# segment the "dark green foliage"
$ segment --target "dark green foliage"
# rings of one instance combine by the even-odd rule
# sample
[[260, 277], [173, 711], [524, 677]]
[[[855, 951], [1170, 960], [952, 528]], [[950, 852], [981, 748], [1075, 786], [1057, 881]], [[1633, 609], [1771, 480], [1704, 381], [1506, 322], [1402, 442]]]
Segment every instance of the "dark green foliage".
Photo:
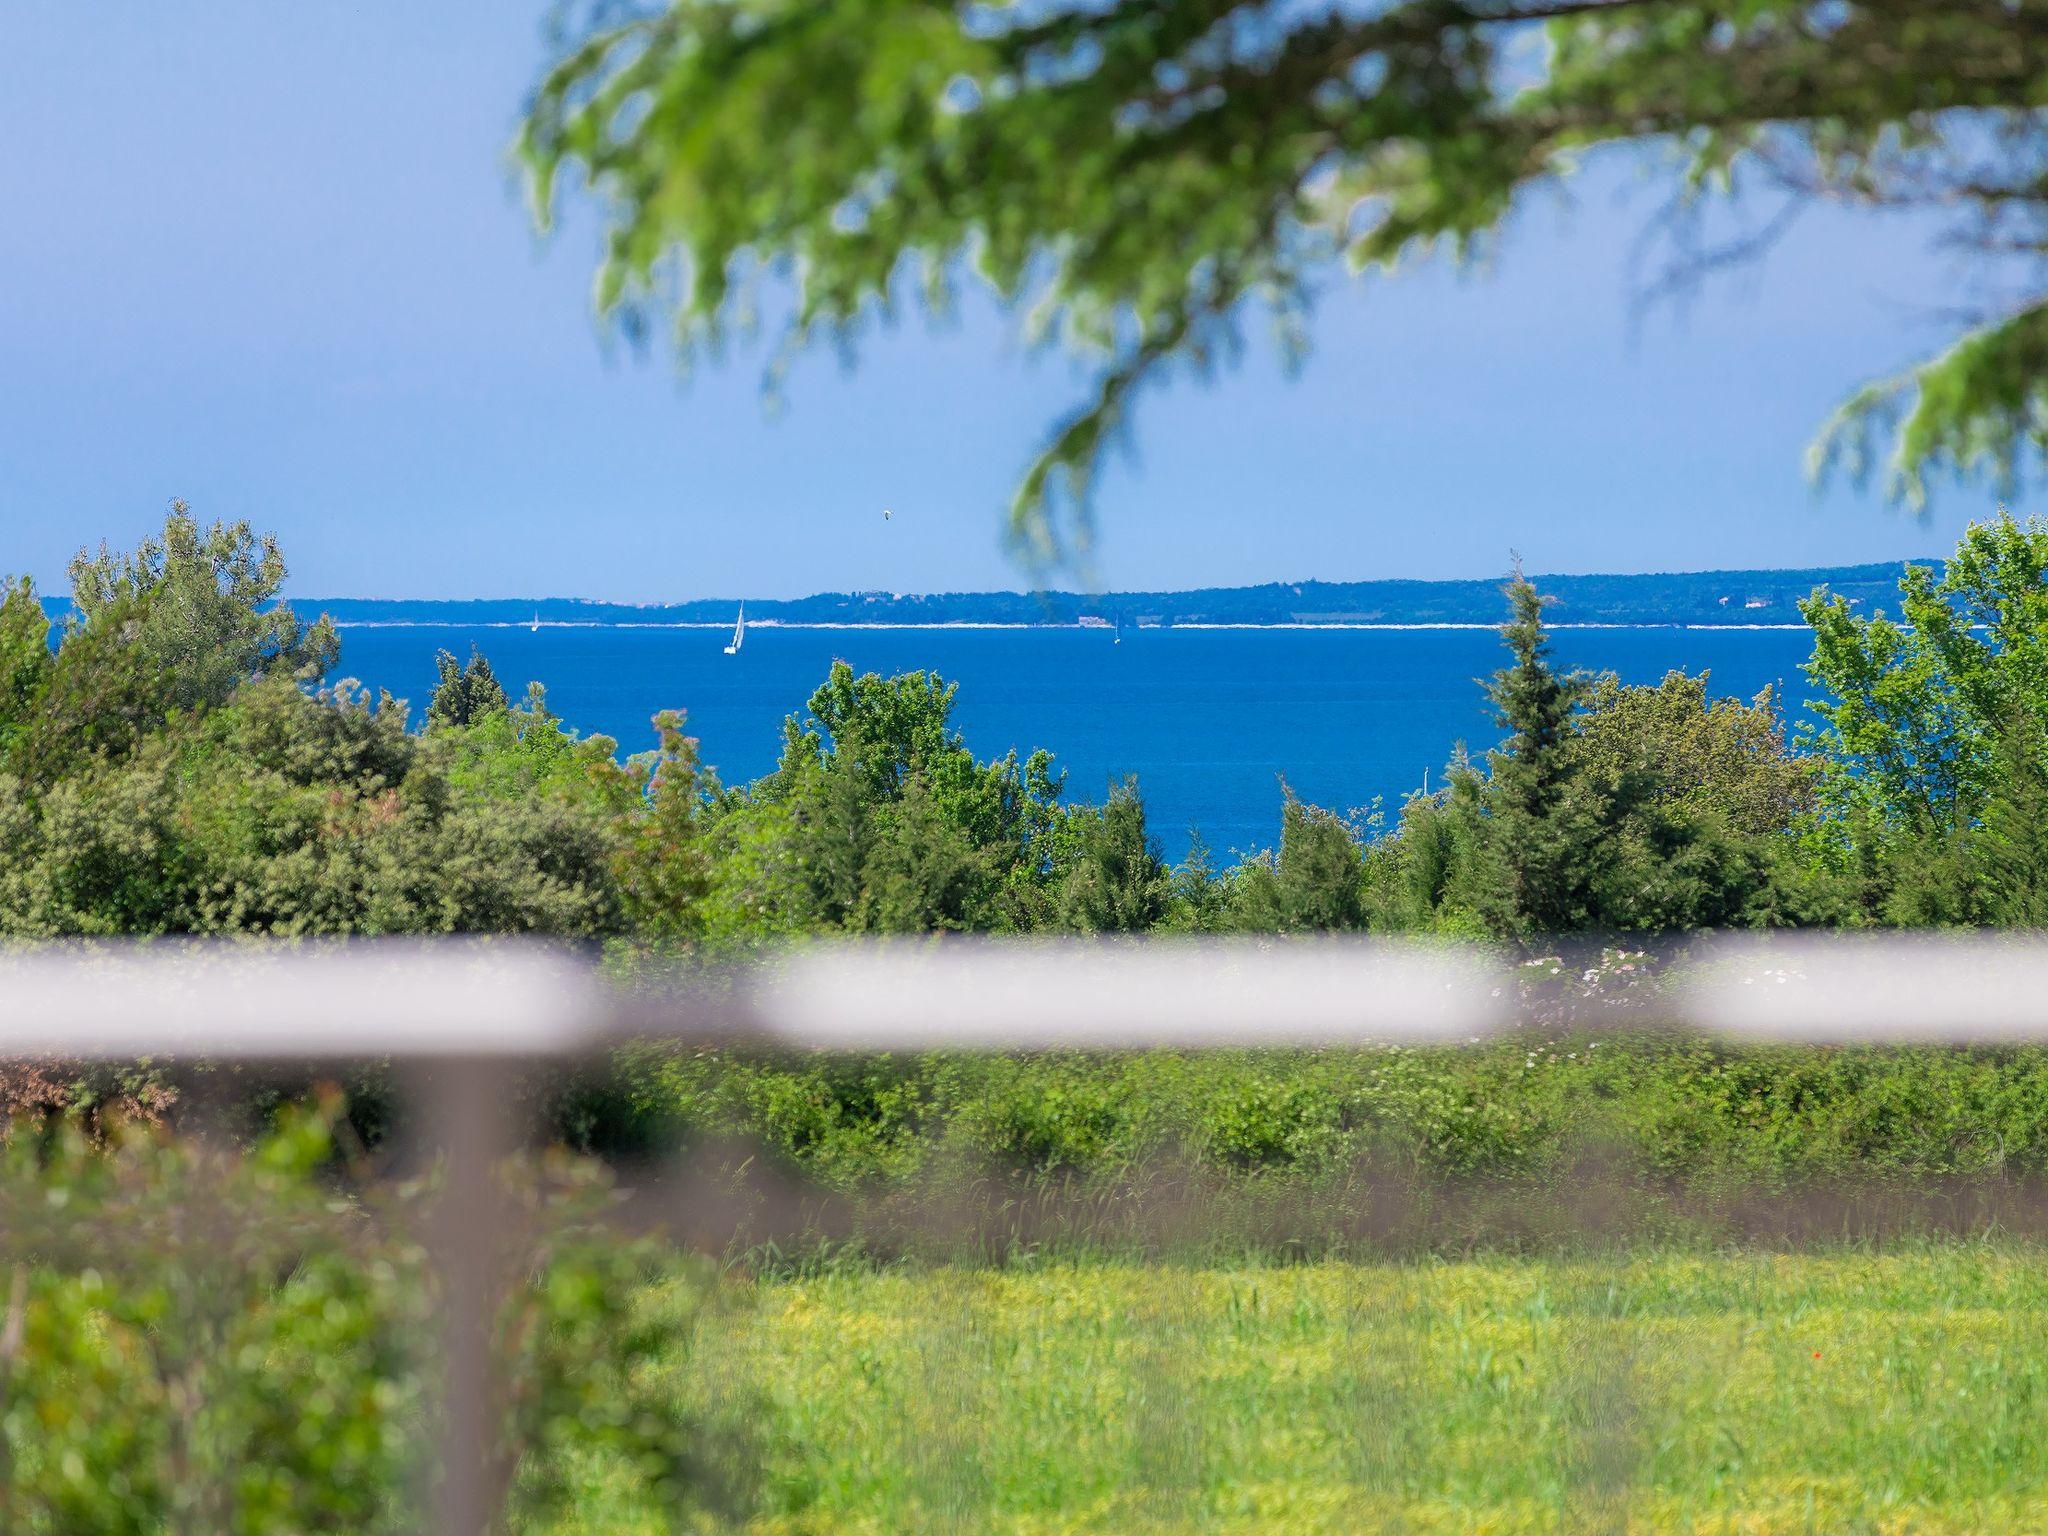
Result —
[[1671, 672], [1655, 687], [1621, 685], [1611, 674], [1594, 677], [1567, 752], [1573, 768], [1615, 783], [1635, 779], [1646, 800], [1674, 814], [1712, 814], [1739, 832], [1763, 836], [1802, 824], [1818, 810], [1818, 759], [1789, 750], [1780, 699], [1768, 688], [1750, 701], [1708, 697], [1709, 675]]
[[455, 690], [428, 735], [407, 733], [402, 709], [346, 684], [315, 694], [305, 684], [335, 662], [333, 630], [324, 621], [307, 627], [273, 601], [285, 567], [275, 545], [240, 526], [203, 529], [178, 505], [160, 538], [127, 558], [107, 551], [73, 562], [73, 611], [53, 656], [33, 593], [21, 584], [0, 605], [0, 933], [42, 937], [77, 934], [537, 932], [591, 938], [618, 932], [626, 920], [615, 868], [621, 829], [643, 804], [639, 785], [603, 737], [584, 742], [563, 729], [537, 690], [512, 710], [480, 656], [454, 677]]
[[683, 735], [681, 713], [667, 710], [654, 719], [660, 746], [651, 761], [643, 763], [645, 812], [631, 819], [619, 843], [615, 864], [624, 914], [633, 932], [647, 943], [672, 944], [702, 936], [706, 917], [706, 899], [711, 889], [713, 856], [704, 830], [704, 800], [715, 788], [702, 769], [695, 739]]
[[1101, 805], [1066, 804], [1048, 753], [978, 761], [951, 723], [956, 689], [927, 672], [884, 678], [837, 665], [786, 731], [777, 770], [747, 788], [722, 788], [672, 717], [657, 719], [658, 750], [622, 766], [616, 742], [567, 730], [535, 683], [514, 706], [480, 654], [461, 667], [445, 652], [425, 732], [346, 685], [309, 695], [299, 673], [332, 658], [324, 636], [265, 609], [282, 566], [244, 530], [201, 532], [182, 511], [142, 556], [81, 562], [82, 611], [52, 655], [32, 592], [17, 585], [0, 604], [0, 930], [17, 934], [535, 931], [609, 940], [640, 954], [679, 947], [733, 952], [818, 933], [1413, 931], [1533, 942], [1546, 933], [1864, 922], [2036, 922], [2040, 913], [2041, 677], [2048, 676], [2047, 533], [2006, 520], [1972, 530], [1941, 578], [1915, 570], [1903, 582], [1911, 629], [1816, 598], [1816, 675], [1836, 692], [1810, 753], [1788, 744], [1779, 699], [1713, 700], [1706, 677], [1674, 673], [1652, 688], [1560, 671], [1551, 660], [1541, 595], [1518, 573], [1507, 587], [1509, 663], [1486, 685], [1505, 738], [1479, 765], [1459, 751], [1436, 794], [1412, 797], [1386, 825], [1285, 798], [1276, 848], [1218, 869], [1200, 845], [1178, 871], [1162, 865], [1135, 781], [1113, 787]]
[[1981, 920], [1997, 927], [2048, 927], [2048, 742], [2036, 717], [2022, 713], [2001, 730], [1994, 765], [1994, 787], [1982, 816], [1969, 838], [1971, 875], [1981, 896]]
[[1184, 934], [1207, 934], [1222, 931], [1230, 925], [1230, 885], [1228, 879], [1215, 869], [1207, 842], [1194, 831], [1188, 856], [1182, 864], [1171, 871], [1167, 906], [1160, 925], [1167, 931]]
[[2048, 768], [2043, 765], [2048, 746], [2032, 715], [2021, 711], [1994, 734], [1987, 798], [1978, 817], [1967, 825], [1946, 830], [1928, 829], [1893, 840], [1888, 859], [1866, 879], [1882, 894], [1882, 916], [1906, 926], [1955, 925], [2040, 928], [2048, 925]]
[[310, 696], [284, 679], [246, 685], [231, 703], [159, 733], [119, 760], [99, 759], [29, 800], [0, 780], [0, 837], [11, 855], [0, 869], [0, 930], [26, 935], [254, 932], [277, 934], [537, 932], [587, 936], [614, 931], [621, 920], [609, 870], [610, 842], [601, 811], [543, 795], [482, 799], [464, 794], [434, 742], [406, 734], [401, 711], [348, 690]]
[[451, 653], [443, 650], [436, 655], [437, 683], [426, 710], [428, 726], [469, 726], [511, 706], [508, 697], [483, 654], [474, 648], [468, 662], [459, 664]]
[[1575, 931], [1625, 932], [1825, 922], [1842, 912], [1841, 881], [1806, 857], [1797, 839], [1819, 812], [1814, 761], [1789, 752], [1776, 699], [1768, 693], [1749, 703], [1708, 699], [1705, 676], [1669, 675], [1657, 687], [1623, 686], [1615, 678], [1560, 674], [1550, 662], [1540, 597], [1519, 573], [1507, 587], [1513, 617], [1502, 633], [1514, 660], [1487, 687], [1506, 737], [1481, 774], [1462, 756], [1452, 762], [1445, 790], [1405, 805], [1394, 837], [1381, 840], [1368, 855], [1368, 900], [1376, 926], [1520, 937]]
[[[2044, 212], [2041, 137], [2048, 10], [2040, 1], [1755, 0], [1738, 8], [1689, 0], [1247, 7], [1230, 0], [1120, 0], [1084, 5], [981, 7], [917, 0], [822, 8], [785, 0], [672, 0], [624, 9], [595, 1], [573, 7], [561, 53], [533, 96], [518, 147], [544, 224], [564, 183], [589, 190], [607, 227], [597, 304], [638, 336], [668, 324], [686, 352], [711, 350], [765, 309], [790, 312], [791, 341], [845, 341], [916, 294], [934, 315], [950, 312], [958, 285], [975, 279], [1096, 366], [1089, 389], [1047, 436], [1013, 501], [1012, 532], [1035, 558], [1060, 556], [1103, 451], [1148, 379], [1177, 366], [1205, 369], [1234, 354], [1246, 309], [1269, 307], [1290, 345], [1302, 345], [1312, 287], [1333, 260], [1379, 271], [1439, 248], [1461, 257], [1490, 249], [1517, 209], [1609, 145], [1639, 145], [1671, 189], [1670, 279], [1682, 282], [1717, 264], [1700, 213], [1712, 194], [1762, 184], [1786, 200], [1936, 210], [1961, 249], [2039, 256]], [[2022, 283], [1952, 347], [1849, 401], [1816, 458], [1865, 465], [1875, 430], [1890, 427], [1892, 487], [1910, 502], [1937, 467], [2008, 476], [2045, 441], [2048, 319], [2037, 266], [2021, 266]]]
[[1620, 784], [1605, 776], [1579, 772], [1568, 747], [1591, 682], [1583, 676], [1558, 672], [1549, 661], [1549, 639], [1542, 622], [1543, 599], [1517, 568], [1506, 590], [1512, 614], [1502, 633], [1514, 663], [1496, 674], [1487, 688], [1498, 724], [1510, 734], [1492, 758], [1486, 802], [1494, 843], [1508, 878], [1507, 890], [1517, 926], [1540, 931], [1574, 931], [1599, 918], [1594, 892], [1613, 848], [1605, 834]]
[[49, 643], [49, 625], [32, 583], [26, 579], [0, 581], [0, 685], [0, 773], [13, 763], [20, 743], [27, 736], [36, 713], [42, 708], [54, 662]]

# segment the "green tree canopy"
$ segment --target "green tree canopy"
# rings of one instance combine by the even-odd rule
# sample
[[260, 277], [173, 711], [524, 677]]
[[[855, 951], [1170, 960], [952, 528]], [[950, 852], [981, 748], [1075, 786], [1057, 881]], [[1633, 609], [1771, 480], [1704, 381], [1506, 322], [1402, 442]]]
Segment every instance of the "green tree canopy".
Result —
[[1818, 591], [1801, 608], [1816, 637], [1809, 674], [1827, 693], [1815, 706], [1827, 724], [1821, 741], [1829, 767], [1825, 785], [1837, 811], [1867, 816], [1879, 831], [1945, 834], [1977, 818], [1999, 774], [1999, 736], [2010, 724], [2048, 718], [2048, 522], [2001, 518], [1969, 527], [1943, 571], [1910, 565], [1900, 581], [1901, 619], [1859, 614], [1841, 597]]
[[560, 57], [536, 91], [517, 146], [543, 223], [566, 179], [595, 193], [608, 230], [596, 302], [634, 333], [667, 311], [686, 356], [753, 322], [764, 290], [786, 280], [794, 295], [790, 348], [822, 335], [843, 342], [914, 280], [937, 311], [969, 271], [1030, 316], [1030, 326], [1099, 360], [1090, 393], [1053, 430], [1014, 495], [1011, 531], [1035, 559], [1060, 557], [1070, 527], [1085, 533], [1089, 477], [1141, 384], [1175, 362], [1205, 367], [1233, 347], [1246, 302], [1267, 304], [1296, 335], [1315, 271], [1332, 257], [1379, 270], [1438, 245], [1462, 255], [1496, 231], [1531, 188], [1566, 178], [1592, 149], [1625, 143], [1662, 149], [1680, 209], [1716, 189], [1765, 184], [1794, 208], [1816, 200], [1936, 209], [1988, 256], [2018, 253], [2027, 276], [1936, 357], [1858, 394], [1822, 435], [1815, 462], [1867, 467], [1889, 421], [1893, 492], [1917, 501], [1933, 469], [2006, 476], [2048, 438], [2048, 148], [2047, 0], [1743, 0], [1393, 0], [1371, 6], [1148, 0], [997, 6], [922, 0], [825, 7], [800, 0], [584, 0]]
[[1039, 751], [1021, 763], [1014, 752], [988, 763], [978, 762], [949, 721], [957, 687], [923, 671], [884, 678], [835, 661], [826, 681], [810, 698], [808, 718], [787, 720], [784, 750], [776, 771], [753, 787], [756, 803], [778, 807], [793, 848], [798, 903], [811, 923], [864, 930], [1005, 929], [1028, 925], [1062, 814], [1049, 755]]
[[182, 500], [173, 502], [159, 538], [144, 541], [134, 553], [116, 553], [103, 544], [96, 555], [82, 551], [71, 563], [72, 610], [66, 637], [98, 626], [121, 627], [121, 646], [153, 671], [155, 693], [171, 707], [188, 711], [220, 704], [242, 682], [261, 675], [311, 680], [333, 665], [339, 653], [333, 625], [325, 616], [308, 627], [276, 599], [288, 571], [274, 537], [257, 537], [246, 523], [200, 525]]
[[332, 667], [339, 654], [334, 628], [325, 616], [308, 626], [277, 599], [287, 570], [274, 538], [255, 536], [247, 523], [199, 525], [183, 502], [173, 502], [160, 537], [146, 541], [134, 552], [81, 551], [70, 564], [71, 603], [54, 660], [47, 655], [47, 629], [30, 585], [15, 585], [0, 612], [0, 764], [31, 782], [51, 782], [87, 757], [124, 754], [166, 722], [219, 707], [243, 684], [263, 677], [308, 682]]

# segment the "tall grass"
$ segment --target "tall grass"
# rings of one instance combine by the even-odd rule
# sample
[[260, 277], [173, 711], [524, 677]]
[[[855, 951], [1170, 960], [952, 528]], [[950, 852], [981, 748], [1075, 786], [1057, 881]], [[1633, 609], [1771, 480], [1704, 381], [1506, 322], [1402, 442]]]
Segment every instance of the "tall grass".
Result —
[[[699, 1325], [696, 1356], [664, 1377], [695, 1415], [757, 1415], [756, 1531], [1254, 1532], [1851, 1531], [1977, 1532], [2047, 1527], [2048, 1270], [2035, 1248], [1980, 1242], [1803, 1255], [1686, 1251], [1601, 1259], [1219, 1268], [1101, 1263], [1004, 1270], [948, 1267], [857, 1270], [761, 1282]], [[634, 1529], [630, 1507], [594, 1464], [576, 1534]]]

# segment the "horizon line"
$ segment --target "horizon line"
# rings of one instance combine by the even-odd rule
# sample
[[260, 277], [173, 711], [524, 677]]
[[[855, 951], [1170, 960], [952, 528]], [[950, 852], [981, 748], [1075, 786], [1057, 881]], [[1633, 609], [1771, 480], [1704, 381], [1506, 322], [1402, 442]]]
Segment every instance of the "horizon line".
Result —
[[[1343, 580], [1315, 577], [1222, 585], [1164, 588], [1135, 587], [1092, 590], [1060, 587], [1016, 588], [997, 587], [899, 591], [876, 588], [828, 589], [781, 597], [741, 593], [655, 599], [635, 599], [533, 594], [409, 597], [330, 593], [317, 596], [287, 596], [282, 600], [294, 603], [482, 604], [571, 604], [604, 608], [657, 609], [744, 602], [789, 604], [836, 598], [901, 601], [990, 598], [1053, 598], [1098, 601], [1127, 598], [1169, 598], [1211, 593], [1243, 593], [1311, 587], [1339, 588], [1384, 586], [1437, 587], [1493, 584], [1502, 579], [1493, 576], [1429, 577], [1378, 576]], [[1900, 569], [1914, 565], [1943, 565], [1948, 557], [1936, 555], [1828, 565], [1717, 567], [1683, 570], [1535, 572], [1528, 575], [1530, 582], [1608, 580], [1642, 581], [1718, 577], [1785, 577], [1825, 571], [1852, 572]]]

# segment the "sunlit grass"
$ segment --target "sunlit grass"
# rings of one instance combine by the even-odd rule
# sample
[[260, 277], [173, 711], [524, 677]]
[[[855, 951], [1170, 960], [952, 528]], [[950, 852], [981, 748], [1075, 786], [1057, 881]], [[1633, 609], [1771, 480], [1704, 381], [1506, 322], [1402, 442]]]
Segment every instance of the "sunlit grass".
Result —
[[[1604, 1262], [1519, 1261], [1214, 1269], [1100, 1263], [1027, 1270], [858, 1271], [748, 1285], [707, 1320], [688, 1370], [667, 1366], [675, 1390], [724, 1421], [751, 1417], [752, 1531], [1284, 1532], [1963, 1532], [2048, 1530], [2048, 1271], [2038, 1250], [1978, 1244], [1824, 1256], [1668, 1255]], [[589, 1531], [634, 1529], [598, 1475], [582, 1516]]]

